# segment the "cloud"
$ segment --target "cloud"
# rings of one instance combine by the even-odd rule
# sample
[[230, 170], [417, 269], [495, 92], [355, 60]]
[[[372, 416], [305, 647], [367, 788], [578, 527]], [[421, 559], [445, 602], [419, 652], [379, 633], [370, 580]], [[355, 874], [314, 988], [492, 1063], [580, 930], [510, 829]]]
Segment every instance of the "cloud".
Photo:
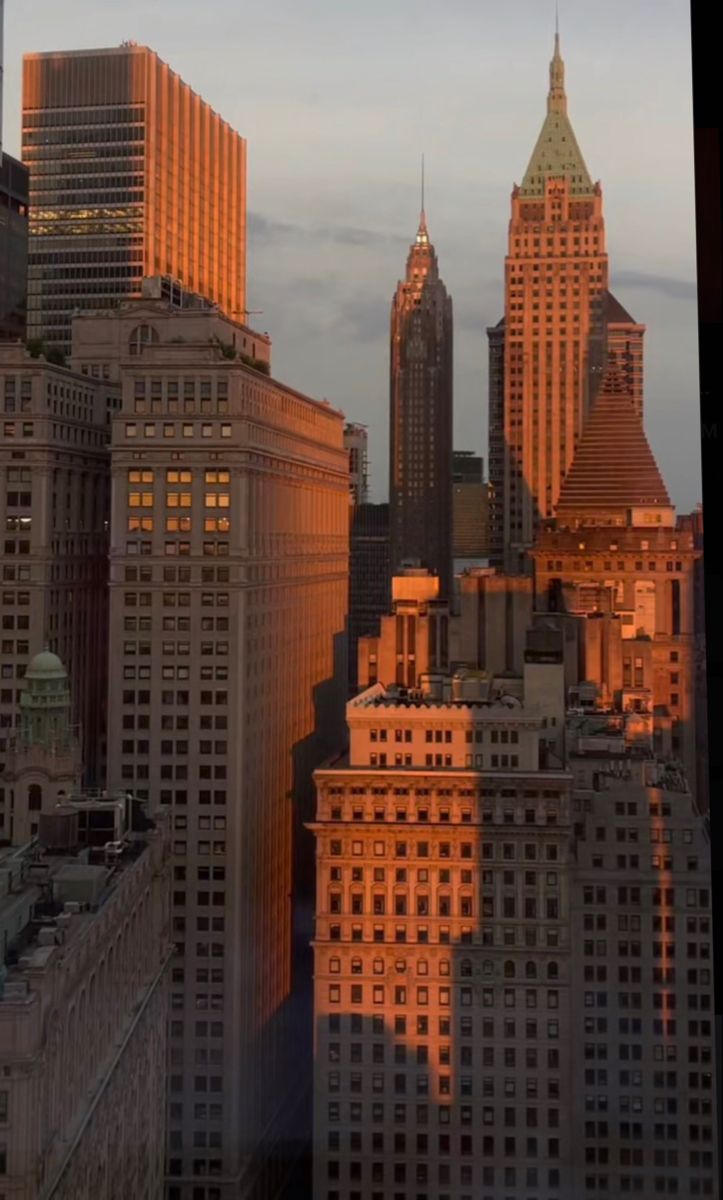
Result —
[[673, 278], [668, 276], [628, 270], [614, 272], [612, 283], [614, 288], [621, 286], [654, 291], [671, 299], [690, 300], [697, 300], [697, 285], [695, 281]]
[[300, 227], [288, 223], [271, 220], [257, 213], [249, 212], [247, 216], [247, 232], [250, 238], [257, 242], [272, 242], [301, 232]]
[[355, 247], [367, 247], [375, 245], [409, 245], [409, 238], [401, 235], [354, 227], [332, 225], [311, 227], [269, 219], [257, 213], [249, 213], [247, 219], [247, 229], [249, 236], [254, 242], [270, 244], [292, 237]]
[[346, 337], [364, 343], [369, 343], [389, 335], [390, 305], [390, 298], [357, 296], [346, 299], [340, 298], [336, 308], [335, 329]]

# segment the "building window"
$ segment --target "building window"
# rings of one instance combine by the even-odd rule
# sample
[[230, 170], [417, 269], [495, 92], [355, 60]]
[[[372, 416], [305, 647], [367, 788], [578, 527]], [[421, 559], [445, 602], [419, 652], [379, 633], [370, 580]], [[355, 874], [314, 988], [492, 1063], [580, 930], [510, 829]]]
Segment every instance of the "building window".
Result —
[[140, 355], [146, 347], [155, 344], [159, 343], [159, 336], [157, 331], [147, 324], [143, 324], [136, 327], [131, 334], [129, 341], [129, 351], [130, 355], [135, 356]]

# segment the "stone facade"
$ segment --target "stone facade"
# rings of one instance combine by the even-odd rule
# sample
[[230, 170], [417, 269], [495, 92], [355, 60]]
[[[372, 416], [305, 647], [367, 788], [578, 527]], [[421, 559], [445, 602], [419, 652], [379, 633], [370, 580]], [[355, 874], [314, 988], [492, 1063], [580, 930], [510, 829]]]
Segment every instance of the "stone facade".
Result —
[[41, 814], [48, 813], [80, 788], [82, 771], [80, 747], [71, 725], [71, 699], [67, 674], [58, 657], [46, 651], [32, 659], [25, 676], [25, 689], [21, 694], [19, 726], [11, 744], [4, 770], [0, 775], [0, 813], [4, 835], [14, 845], [24, 845], [38, 834]]
[[[157, 829], [131, 840], [113, 866], [76, 866], [78, 859], [40, 853], [36, 844], [19, 851], [6, 851], [0, 861], [0, 916], [5, 926], [5, 965], [0, 1004], [0, 1096], [4, 1170], [0, 1185], [12, 1200], [90, 1200], [100, 1197], [131, 1196], [155, 1200], [162, 1194], [165, 1132], [165, 1072], [167, 1016], [167, 967], [170, 949], [168, 839], [162, 823]], [[17, 907], [26, 893], [36, 913], [46, 913], [42, 929], [7, 925], [4, 914]]]
[[[477, 726], [477, 703], [382, 694], [378, 686], [349, 704], [350, 754], [317, 770], [317, 913], [315, 943], [315, 1071], [314, 1200], [390, 1200], [412, 1189], [418, 1200], [530, 1200], [592, 1200], [602, 1194], [716, 1196], [710, 853], [705, 824], [680, 770], [655, 756], [651, 741], [629, 717], [600, 712], [598, 722], [570, 716], [566, 736], [568, 764], [561, 770], [530, 769], [529, 759], [494, 761], [488, 750], [502, 749], [503, 716], [495, 745], [484, 745], [479, 768], [466, 769], [454, 727]], [[450, 757], [422, 764], [426, 745], [439, 731]], [[508, 736], [528, 725], [531, 709], [508, 710]], [[482, 725], [497, 720], [495, 705], [483, 705]], [[541, 739], [540, 721], [526, 736]], [[392, 756], [400, 745], [411, 760]], [[610, 732], [617, 718], [626, 732]]]
[[110, 579], [110, 788], [129, 788], [171, 814], [174, 884], [169, 1077], [168, 1200], [274, 1196], [283, 1179], [293, 1139], [303, 1139], [312, 1064], [294, 1050], [306, 1034], [296, 955], [304, 933], [295, 931], [292, 900], [301, 914], [311, 909], [310, 858], [302, 843], [301, 818], [311, 815], [311, 770], [344, 735], [340, 723], [346, 680], [344, 646], [348, 591], [349, 474], [341, 414], [286, 387], [244, 360], [269, 344], [212, 309], [181, 313], [160, 300], [140, 299], [96, 319], [83, 318], [78, 357], [113, 360], [109, 347], [117, 346], [124, 404], [113, 426]]
[[[570, 1198], [571, 1137], [567, 1119], [571, 1037], [569, 909], [570, 779], [568, 773], [537, 770], [539, 723], [523, 710], [480, 706], [471, 703], [376, 703], [374, 689], [348, 706], [352, 743], [349, 758], [317, 771], [317, 912], [315, 946], [315, 1200], [348, 1200], [359, 1196], [389, 1200], [408, 1187], [418, 1196], [462, 1200], [474, 1196], [529, 1195], [511, 1184], [536, 1170], [538, 1195]], [[398, 732], [405, 750], [412, 746], [412, 765], [383, 765], [371, 746], [372, 735], [387, 724], [391, 752]], [[491, 765], [493, 751], [523, 749], [519, 764], [478, 769], [463, 766], [472, 747]], [[426, 765], [427, 733], [441, 736], [440, 750], [452, 751], [448, 765]], [[527, 1114], [529, 1136], [523, 1140], [509, 1113]], [[467, 745], [464, 727], [484, 734], [482, 744]]]
[[118, 388], [102, 376], [94, 378], [31, 356], [21, 344], [0, 345], [0, 402], [4, 406], [0, 438], [0, 520], [5, 531], [0, 606], [3, 626], [0, 692], [0, 764], [4, 763], [19, 701], [19, 686], [31, 658], [47, 645], [60, 656], [68, 670], [73, 700], [73, 721], [82, 735], [87, 781], [100, 785], [103, 776], [107, 680], [106, 661], [108, 606], [107, 567], [110, 488], [108, 444], [111, 418], [119, 401]]

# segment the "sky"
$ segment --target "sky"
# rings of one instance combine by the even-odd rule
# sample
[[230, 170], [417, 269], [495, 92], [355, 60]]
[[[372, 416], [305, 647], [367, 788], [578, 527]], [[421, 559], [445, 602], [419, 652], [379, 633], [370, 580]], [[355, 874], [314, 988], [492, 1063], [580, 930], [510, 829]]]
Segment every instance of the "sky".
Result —
[[[521, 180], [544, 117], [555, 22], [555, 0], [444, 0], [268, 0], [261, 6], [225, 0], [5, 0], [4, 147], [19, 155], [22, 53], [34, 51], [114, 46], [127, 39], [151, 46], [248, 141], [248, 309], [261, 311], [248, 320], [273, 338], [273, 376], [341, 409], [349, 419], [369, 426], [371, 499], [387, 498], [389, 309], [420, 215], [420, 155], [425, 154], [427, 219], [443, 279], [453, 299], [455, 324], [455, 447], [487, 455], [487, 331], [503, 314], [503, 274], [512, 185]], [[569, 114], [591, 176], [602, 181], [612, 291], [638, 322], [645, 323], [645, 427], [675, 505], [688, 512], [701, 498], [689, 4], [681, 0], [559, 0], [559, 17]]]

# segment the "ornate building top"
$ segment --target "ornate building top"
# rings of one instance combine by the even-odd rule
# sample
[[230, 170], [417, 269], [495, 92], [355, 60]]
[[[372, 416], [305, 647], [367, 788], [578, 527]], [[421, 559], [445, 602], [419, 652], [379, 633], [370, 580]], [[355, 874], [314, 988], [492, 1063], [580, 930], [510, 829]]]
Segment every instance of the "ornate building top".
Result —
[[567, 100], [564, 83], [564, 63], [560, 55], [559, 34], [555, 33], [554, 53], [550, 65], [550, 84], [547, 101], [547, 114], [527, 168], [520, 190], [521, 197], [544, 197], [547, 178], [565, 178], [568, 182], [571, 195], [592, 195], [595, 189], [579, 147], [567, 113]]
[[64, 752], [70, 749], [74, 740], [71, 729], [71, 696], [67, 673], [61, 660], [49, 650], [43, 650], [32, 659], [25, 674], [26, 685], [21, 695], [18, 745], [25, 748], [36, 746], [53, 753]]

